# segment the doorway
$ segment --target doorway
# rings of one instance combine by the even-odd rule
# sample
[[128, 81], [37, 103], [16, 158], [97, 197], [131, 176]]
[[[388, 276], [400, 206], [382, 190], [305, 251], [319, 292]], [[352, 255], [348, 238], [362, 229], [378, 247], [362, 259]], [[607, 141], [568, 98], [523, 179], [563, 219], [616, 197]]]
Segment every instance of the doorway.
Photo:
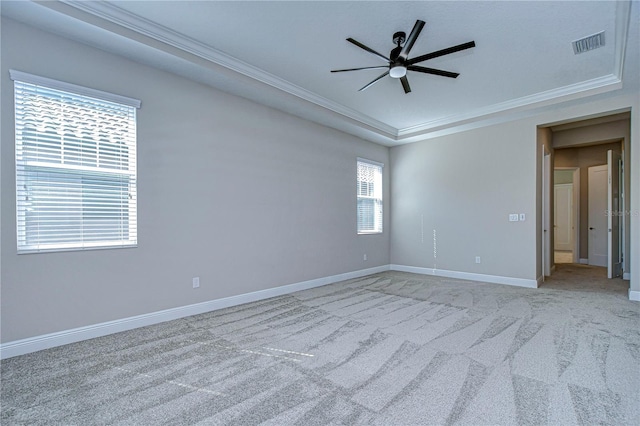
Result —
[[556, 167], [554, 170], [554, 200], [553, 204], [554, 208], [554, 263], [579, 263], [579, 257], [580, 237], [579, 233], [580, 225], [580, 168], [576, 167]]
[[[572, 253], [574, 249], [573, 232], [574, 228], [573, 211], [574, 207], [573, 202], [573, 183], [556, 183], [554, 186], [554, 202], [555, 210], [554, 214], [555, 242], [554, 248], [556, 255], [560, 252], [568, 252], [572, 254], [570, 260], [572, 263], [573, 259]], [[566, 260], [560, 263], [568, 263]]]
[[[619, 186], [620, 178], [618, 170], [623, 150], [622, 141], [581, 147], [559, 148], [554, 150], [554, 203], [553, 207], [554, 221], [553, 243], [555, 263], [580, 263], [598, 267], [607, 268], [607, 275], [611, 278], [620, 275], [622, 268], [622, 255], [624, 251], [620, 243], [623, 230], [616, 214], [619, 210], [620, 190]], [[578, 174], [584, 176], [577, 197], [574, 185], [573, 170], [570, 177], [565, 170], [570, 168], [578, 169]], [[575, 216], [578, 209], [579, 215]]]
[[[592, 270], [610, 277], [623, 276], [627, 280], [629, 275], [625, 270], [625, 256], [629, 251], [629, 230], [627, 217], [615, 214], [624, 210], [624, 193], [629, 190], [630, 180], [629, 167], [622, 166], [629, 160], [630, 126], [630, 114], [626, 112], [538, 128], [538, 144], [549, 148], [551, 168], [541, 167], [539, 200], [542, 212], [539, 220], [541, 235], [539, 239], [542, 249], [539, 267], [543, 276], [552, 276], [564, 264], [588, 267]], [[592, 192], [599, 187], [595, 183], [589, 197], [589, 167], [601, 166], [600, 177], [606, 176], [604, 182], [611, 185], [603, 190], [601, 185], [597, 196]], [[596, 227], [590, 219], [598, 219], [594, 211], [600, 212], [601, 220]], [[589, 207], [589, 198], [599, 200], [601, 204]], [[545, 216], [554, 222], [545, 226]], [[538, 157], [543, 164], [545, 159], [544, 154]]]

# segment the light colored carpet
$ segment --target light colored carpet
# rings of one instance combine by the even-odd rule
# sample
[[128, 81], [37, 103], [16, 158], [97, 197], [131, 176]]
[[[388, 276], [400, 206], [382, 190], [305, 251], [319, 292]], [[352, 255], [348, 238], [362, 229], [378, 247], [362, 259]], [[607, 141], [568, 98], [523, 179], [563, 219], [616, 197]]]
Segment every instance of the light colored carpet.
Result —
[[227, 425], [419, 425], [442, 424], [481, 425], [585, 424], [640, 425], [640, 304], [627, 300], [626, 282], [593, 277], [598, 271], [563, 264], [554, 278], [537, 290], [393, 272], [387, 272], [288, 295], [26, 355], [2, 361], [1, 424], [86, 425]]

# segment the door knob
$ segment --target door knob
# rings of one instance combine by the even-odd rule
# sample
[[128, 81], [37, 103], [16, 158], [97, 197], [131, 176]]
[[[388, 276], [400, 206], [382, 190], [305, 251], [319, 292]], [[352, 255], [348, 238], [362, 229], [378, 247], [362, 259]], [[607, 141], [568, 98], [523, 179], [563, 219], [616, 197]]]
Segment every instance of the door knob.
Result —
[[596, 228], [590, 227], [589, 226], [589, 230], [593, 230]]

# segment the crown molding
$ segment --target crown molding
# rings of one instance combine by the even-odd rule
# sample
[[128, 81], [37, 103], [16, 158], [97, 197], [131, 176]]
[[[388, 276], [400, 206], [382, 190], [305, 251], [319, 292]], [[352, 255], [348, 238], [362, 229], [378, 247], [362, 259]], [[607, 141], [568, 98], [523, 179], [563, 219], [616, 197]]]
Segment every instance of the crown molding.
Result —
[[[388, 140], [391, 145], [418, 140], [446, 129], [463, 128], [468, 124], [505, 116], [512, 113], [567, 101], [621, 88], [627, 37], [629, 28], [631, 1], [618, 1], [616, 7], [616, 23], [614, 64], [612, 74], [481, 108], [470, 113], [454, 115], [403, 128], [397, 128], [339, 103], [330, 100], [231, 56], [210, 46], [120, 8], [112, 3], [102, 2], [89, 2], [77, 0], [59, 0], [58, 2], [120, 27], [125, 30], [132, 31], [167, 46], [166, 53], [177, 54], [172, 48], [221, 66], [288, 94], [337, 114], [342, 117], [353, 121], [358, 126], [366, 130], [371, 131]], [[117, 28], [110, 26], [109, 31], [116, 32]], [[157, 49], [163, 46], [156, 45], [150, 46]]]
[[398, 141], [422, 135], [448, 127], [453, 127], [475, 121], [486, 119], [496, 115], [568, 101], [574, 99], [621, 88], [622, 84], [621, 79], [613, 74], [578, 83], [508, 101], [491, 105], [476, 110], [472, 113], [455, 115], [398, 130]]
[[343, 116], [347, 117], [376, 131], [381, 135], [395, 140], [398, 132], [396, 128], [338, 103], [332, 101], [291, 83], [283, 79], [231, 56], [212, 47], [158, 24], [126, 11], [110, 3], [100, 2], [90, 2], [75, 0], [59, 0], [62, 3], [140, 34], [187, 53], [191, 54], [241, 74]]
[[627, 40], [631, 15], [631, 1], [617, 1], [616, 8], [615, 27], [616, 31], [615, 36], [615, 54], [614, 73], [618, 78], [622, 80]]
[[627, 40], [631, 16], [631, 1], [623, 0], [616, 3], [614, 50], [614, 56], [613, 73], [593, 79], [504, 102], [487, 106], [468, 114], [453, 115], [414, 126], [398, 129], [396, 140], [401, 141], [441, 130], [445, 128], [458, 126], [485, 119], [499, 114], [503, 114], [529, 108], [534, 108], [551, 104], [559, 103], [608, 91], [622, 88], [622, 81]]

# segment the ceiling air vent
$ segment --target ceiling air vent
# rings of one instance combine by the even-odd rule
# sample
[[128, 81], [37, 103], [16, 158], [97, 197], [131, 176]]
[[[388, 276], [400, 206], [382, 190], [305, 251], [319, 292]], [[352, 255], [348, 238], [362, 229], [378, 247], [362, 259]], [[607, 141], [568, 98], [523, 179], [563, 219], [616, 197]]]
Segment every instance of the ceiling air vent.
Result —
[[604, 31], [572, 42], [574, 54], [579, 54], [588, 51], [596, 49], [604, 46], [605, 42]]

